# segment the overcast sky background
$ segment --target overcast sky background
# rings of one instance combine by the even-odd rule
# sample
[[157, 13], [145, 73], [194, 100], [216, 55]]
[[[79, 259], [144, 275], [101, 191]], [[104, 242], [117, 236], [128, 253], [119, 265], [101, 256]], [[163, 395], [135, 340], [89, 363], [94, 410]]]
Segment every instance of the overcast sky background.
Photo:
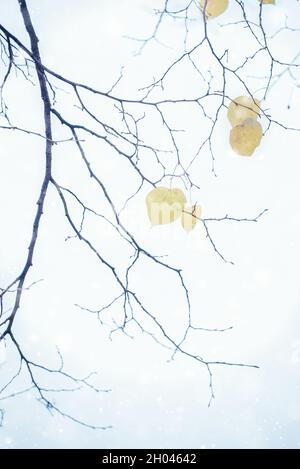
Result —
[[[200, 186], [200, 192], [191, 194], [202, 206], [204, 216], [254, 217], [267, 207], [270, 211], [256, 224], [219, 224], [212, 226], [212, 233], [223, 254], [236, 265], [225, 264], [216, 255], [199, 227], [188, 235], [176, 224], [152, 229], [146, 215], [144, 199], [151, 186], [144, 187], [124, 213], [127, 225], [155, 254], [168, 254], [170, 264], [182, 266], [191, 295], [193, 318], [196, 324], [209, 328], [234, 326], [234, 330], [219, 334], [201, 332], [192, 336], [191, 347], [206, 358], [257, 364], [261, 368], [214, 367], [215, 400], [210, 408], [207, 371], [180, 355], [169, 363], [170, 353], [144, 335], [138, 334], [132, 339], [120, 333], [109, 340], [109, 327], [101, 326], [96, 319], [74, 307], [75, 303], [96, 309], [112, 299], [116, 291], [110, 276], [77, 240], [64, 241], [70, 233], [56, 195], [52, 189], [49, 194], [30, 281], [45, 279], [25, 294], [15, 330], [28, 355], [55, 367], [55, 344], [64, 354], [66, 369], [78, 376], [98, 370], [94, 383], [112, 392], [95, 395], [84, 391], [55, 397], [63, 409], [94, 424], [112, 425], [112, 429], [100, 432], [86, 429], [56, 415], [52, 418], [30, 393], [5, 401], [5, 420], [0, 432], [0, 448], [169, 448], [300, 448], [300, 292], [299, 133], [271, 127], [253, 158], [242, 158], [233, 154], [228, 145], [229, 126], [224, 108], [220, 116], [214, 140], [217, 178], [212, 175], [210, 155], [206, 149], [192, 169], [192, 175]], [[138, 45], [123, 36], [143, 37], [152, 31], [154, 20], [152, 9], [162, 6], [162, 1], [126, 0], [27, 0], [39, 38], [44, 63], [66, 76], [107, 91], [119, 75], [121, 65], [125, 65], [124, 78], [115, 93], [124, 96], [134, 96], [137, 89], [148, 84], [165, 69], [182, 45], [183, 31], [181, 24], [169, 21], [161, 32], [166, 48], [152, 42], [140, 58], [133, 55]], [[18, 272], [23, 264], [43, 168], [43, 142], [36, 137], [1, 130], [0, 161], [0, 197], [1, 219], [0, 243], [1, 283], [8, 283]], [[175, 276], [156, 271], [151, 264], [141, 261], [132, 279], [134, 287], [174, 335], [178, 336], [184, 323], [184, 299]], [[86, 141], [92, 162], [113, 194], [119, 209], [140, 182], [128, 165], [100, 142]], [[96, 208], [105, 210], [81, 165], [75, 148], [69, 142], [54, 147], [54, 171], [60, 183], [75, 188]], [[13, 123], [38, 131], [42, 130], [41, 107], [37, 88], [20, 79], [12, 79], [5, 92]], [[237, 27], [220, 27], [238, 18], [238, 11], [232, 3], [225, 16], [209, 24], [216, 49], [229, 48], [233, 60], [240, 61], [251, 48], [249, 37]], [[299, 92], [287, 74], [272, 90], [265, 104], [274, 118], [299, 128]], [[187, 107], [172, 107], [169, 116], [178, 128], [187, 128], [186, 136], [180, 142], [189, 160], [205, 135], [206, 124], [199, 113]], [[299, 2], [278, 0], [276, 6], [267, 6], [266, 26], [270, 34], [284, 25], [287, 14], [290, 27], [299, 27]], [[91, 237], [114, 263], [123, 263], [128, 252], [100, 223], [91, 220], [89, 226]], [[200, 86], [191, 68], [179, 66], [167, 83], [165, 95], [188, 97]], [[1, 0], [0, 15], [2, 24], [28, 44], [16, 1]], [[298, 53], [299, 33], [286, 32], [274, 38], [274, 51], [284, 61], [290, 61]], [[247, 72], [252, 91], [259, 93], [261, 81], [249, 76], [266, 76], [266, 58], [261, 56]], [[167, 147], [158, 122], [150, 114], [143, 130], [150, 140]], [[0, 384], [16, 367], [12, 350], [1, 351]], [[69, 95], [58, 90], [58, 100], [69, 117], [75, 121], [79, 115]], [[191, 24], [191, 41], [203, 34], [201, 16]], [[211, 67], [212, 73], [221, 73], [204, 53], [199, 59], [204, 71]], [[228, 83], [228, 94], [233, 97], [242, 94], [241, 86], [233, 81]], [[257, 0], [247, 2], [250, 14], [257, 14]], [[112, 111], [91, 100], [97, 111], [108, 114]], [[21, 377], [12, 390], [26, 388], [26, 380]], [[106, 318], [117, 317], [120, 311], [116, 305]], [[57, 137], [66, 137], [66, 131], [54, 126]], [[143, 168], [151, 174], [151, 161], [145, 161]], [[184, 5], [185, 1], [175, 0], [174, 7]]]

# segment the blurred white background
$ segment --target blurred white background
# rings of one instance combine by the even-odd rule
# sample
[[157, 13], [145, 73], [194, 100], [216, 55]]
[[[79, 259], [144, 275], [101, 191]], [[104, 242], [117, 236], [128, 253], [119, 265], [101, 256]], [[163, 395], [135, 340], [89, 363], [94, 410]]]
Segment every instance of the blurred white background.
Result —
[[[156, 254], [168, 254], [171, 265], [182, 266], [191, 295], [193, 319], [196, 324], [209, 328], [234, 326], [233, 330], [221, 334], [201, 332], [192, 336], [192, 348], [205, 358], [257, 364], [261, 368], [214, 367], [215, 400], [209, 409], [209, 384], [206, 369], [179, 355], [169, 363], [170, 353], [142, 334], [135, 334], [134, 340], [118, 332], [109, 340], [109, 328], [99, 324], [96, 318], [76, 308], [75, 303], [96, 309], [112, 299], [116, 291], [109, 274], [77, 240], [64, 241], [70, 232], [56, 194], [50, 189], [30, 281], [43, 280], [25, 294], [16, 325], [16, 332], [28, 355], [45, 364], [56, 365], [55, 345], [63, 352], [67, 370], [79, 376], [97, 369], [96, 384], [112, 392], [95, 395], [85, 391], [55, 396], [63, 409], [94, 424], [112, 425], [112, 429], [97, 431], [86, 429], [56, 415], [52, 418], [30, 393], [0, 403], [5, 409], [4, 425], [0, 430], [0, 448], [151, 448], [300, 448], [300, 301], [299, 288], [300, 266], [300, 199], [299, 176], [300, 167], [299, 134], [272, 126], [253, 158], [241, 158], [231, 152], [228, 142], [230, 127], [223, 108], [214, 139], [217, 179], [212, 175], [209, 151], [204, 151], [190, 173], [200, 186], [197, 198], [206, 216], [254, 217], [265, 208], [270, 209], [258, 223], [216, 224], [211, 227], [211, 233], [225, 257], [235, 262], [234, 266], [222, 262], [215, 254], [200, 227], [188, 235], [176, 224], [152, 229], [146, 215], [144, 199], [150, 188], [145, 186], [124, 213], [124, 219], [132, 231]], [[114, 94], [133, 97], [137, 89], [148, 84], [163, 71], [176, 55], [183, 38], [183, 25], [168, 21], [161, 32], [167, 47], [151, 42], [141, 56], [133, 56], [138, 44], [124, 36], [144, 37], [151, 33], [154, 23], [153, 8], [160, 8], [164, 2], [145, 0], [27, 0], [39, 38], [44, 63], [68, 77], [107, 91], [119, 75], [121, 66], [125, 64], [124, 77]], [[0, 129], [0, 199], [1, 221], [0, 242], [1, 284], [8, 283], [23, 265], [40, 182], [43, 174], [43, 142], [36, 137]], [[132, 279], [134, 287], [174, 335], [182, 332], [184, 301], [176, 277], [159, 271], [150, 264], [142, 261]], [[138, 179], [127, 164], [100, 143], [92, 140], [86, 142], [91, 160], [112, 192], [119, 208], [138, 185]], [[13, 123], [38, 131], [43, 129], [38, 90], [19, 77], [8, 84], [5, 96]], [[77, 188], [97, 210], [97, 196], [71, 142], [54, 147], [54, 171], [60, 183]], [[299, 93], [287, 73], [270, 93], [265, 105], [275, 119], [299, 128]], [[233, 2], [227, 12], [209, 25], [216, 48], [228, 48], [238, 62], [248, 51], [248, 37], [238, 28], [220, 27], [236, 18], [238, 11]], [[184, 144], [188, 160], [204, 137], [203, 119], [188, 108], [172, 107], [172, 119], [188, 129]], [[278, 1], [276, 7], [268, 6], [266, 26], [271, 33], [283, 26], [287, 14], [291, 28], [299, 27], [299, 6], [294, 0]], [[123, 244], [113, 241], [100, 225], [91, 221], [89, 227], [92, 238], [112, 261], [122, 263], [128, 254]], [[169, 79], [166, 93], [184, 97], [194, 93], [198, 84], [190, 68], [180, 65]], [[0, 6], [1, 23], [28, 44], [17, 1], [2, 0]], [[296, 55], [299, 35], [288, 32], [277, 36], [274, 48], [278, 57], [288, 61]], [[16, 367], [12, 351], [0, 352], [0, 384]], [[264, 76], [269, 69], [263, 55], [254, 64], [248, 75]], [[158, 124], [149, 118], [147, 124], [148, 134], [162, 146], [169, 143], [160, 140]], [[75, 121], [78, 115], [69, 96], [59, 90], [67, 114]], [[202, 37], [203, 23], [200, 17], [191, 24], [191, 37]], [[227, 94], [234, 97], [242, 93], [241, 85], [229, 80]], [[221, 73], [203, 55], [203, 67]], [[260, 81], [248, 77], [253, 92], [260, 87]], [[21, 376], [12, 390], [22, 389], [27, 383]], [[257, 0], [250, 0], [247, 9], [257, 13]], [[116, 304], [110, 314], [117, 316], [120, 305]], [[186, 2], [177, 0], [172, 3], [177, 7]], [[67, 134], [56, 128], [58, 138]]]

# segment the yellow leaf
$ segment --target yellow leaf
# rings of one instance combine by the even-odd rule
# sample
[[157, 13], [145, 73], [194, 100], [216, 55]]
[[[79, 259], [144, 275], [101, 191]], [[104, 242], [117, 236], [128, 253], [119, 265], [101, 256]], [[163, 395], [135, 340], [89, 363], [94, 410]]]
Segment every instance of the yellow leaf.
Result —
[[200, 205], [194, 205], [192, 206], [185, 206], [181, 216], [181, 223], [183, 228], [188, 232], [194, 229], [199, 218], [201, 217], [202, 209]]
[[275, 4], [275, 0], [258, 0], [263, 4]]
[[260, 114], [260, 102], [257, 100], [247, 96], [239, 96], [232, 101], [229, 105], [227, 115], [230, 122], [232, 126], [237, 126], [243, 122], [247, 119], [252, 119], [256, 120]]
[[164, 187], [157, 187], [148, 194], [146, 198], [146, 202], [148, 214], [150, 220], [153, 225], [158, 225], [170, 223], [174, 222], [178, 218], [179, 218], [186, 202], [186, 198], [184, 194], [181, 189], [177, 188], [171, 189]]
[[226, 10], [228, 6], [229, 0], [200, 0], [200, 7], [203, 12], [205, 9], [205, 15], [208, 19], [210, 18], [214, 18], [220, 15]]
[[241, 124], [232, 128], [230, 134], [230, 143], [233, 149], [237, 154], [245, 156], [251, 156], [261, 141], [262, 135], [262, 128], [260, 124], [255, 120], [251, 119], [247, 119]]

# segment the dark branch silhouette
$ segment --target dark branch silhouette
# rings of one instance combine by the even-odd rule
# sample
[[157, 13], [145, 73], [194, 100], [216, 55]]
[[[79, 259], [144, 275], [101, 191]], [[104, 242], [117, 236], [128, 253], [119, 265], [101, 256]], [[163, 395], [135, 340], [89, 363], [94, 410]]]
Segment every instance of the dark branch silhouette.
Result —
[[[39, 50], [39, 41], [25, 0], [18, 0], [24, 25], [30, 42], [30, 47], [0, 24], [1, 57], [6, 69], [0, 86], [2, 123], [0, 130], [29, 134], [44, 141], [44, 176], [42, 180], [25, 261], [17, 276], [0, 289], [0, 340], [13, 346], [19, 356], [19, 365], [16, 373], [0, 389], [0, 401], [34, 390], [38, 399], [49, 411], [91, 428], [109, 428], [102, 425], [94, 425], [63, 411], [51, 396], [58, 392], [72, 392], [86, 387], [96, 392], [103, 391], [90, 384], [89, 377], [81, 378], [75, 377], [65, 371], [62, 354], [58, 351], [59, 366], [55, 369], [31, 360], [24, 351], [15, 331], [15, 322], [22, 304], [22, 293], [34, 285], [28, 285], [28, 273], [34, 266], [34, 257], [49, 187], [55, 190], [59, 204], [57, 210], [63, 211], [70, 230], [70, 236], [85, 245], [89, 251], [106, 269], [119, 292], [108, 303], [95, 309], [85, 305], [75, 305], [85, 313], [95, 315], [103, 325], [103, 313], [117, 304], [122, 314], [122, 321], [111, 318], [115, 326], [109, 335], [119, 331], [129, 335], [128, 326], [133, 323], [139, 330], [170, 351], [171, 360], [179, 353], [203, 367], [208, 371], [210, 395], [209, 405], [214, 397], [212, 369], [219, 366], [259, 367], [255, 365], [223, 360], [210, 361], [189, 349], [187, 342], [190, 331], [224, 333], [233, 327], [204, 328], [193, 323], [190, 294], [182, 269], [169, 263], [149, 250], [138, 237], [127, 228], [122, 216], [128, 203], [146, 187], [150, 190], [160, 185], [177, 181], [188, 191], [192, 189], [199, 190], [199, 185], [194, 181], [193, 166], [202, 154], [210, 156], [212, 173], [216, 175], [216, 156], [214, 148], [214, 135], [223, 111], [235, 97], [228, 94], [228, 80], [235, 79], [242, 87], [246, 95], [254, 98], [254, 90], [250, 88], [243, 74], [245, 69], [259, 56], [264, 54], [266, 61], [261, 107], [261, 118], [265, 121], [265, 135], [272, 125], [290, 131], [300, 131], [272, 117], [263, 104], [270, 91], [284, 75], [289, 74], [298, 86], [293, 71], [299, 67], [299, 53], [289, 63], [278, 58], [271, 45], [274, 35], [269, 38], [264, 27], [264, 4], [257, 5], [256, 21], [249, 20], [247, 8], [243, 1], [233, 0], [239, 9], [241, 20], [219, 25], [225, 28], [246, 28], [256, 46], [255, 50], [238, 65], [230, 65], [228, 48], [218, 53], [204, 11], [200, 13], [198, 2], [185, 1], [179, 10], [172, 9], [170, 0], [165, 0], [162, 10], [156, 11], [157, 19], [151, 34], [144, 39], [134, 39], [139, 45], [137, 53], [142, 54], [153, 41], [161, 44], [160, 31], [169, 20], [184, 24], [185, 32], [182, 51], [169, 63], [159, 76], [138, 90], [133, 98], [120, 96], [116, 90], [124, 75], [123, 68], [118, 78], [108, 91], [99, 90], [86, 84], [77, 82], [50, 68], [44, 63]], [[185, 296], [186, 323], [179, 341], [160, 322], [158, 312], [149, 309], [138, 291], [132, 288], [131, 275], [142, 258], [174, 277]], [[128, 168], [137, 176], [138, 184], [119, 210], [113, 196], [91, 162], [85, 141], [90, 138], [100, 142], [128, 163]], [[5, 98], [5, 87], [14, 70], [20, 78], [38, 84], [43, 110], [44, 132], [24, 128], [11, 122]], [[67, 142], [75, 146], [82, 165], [82, 174], [88, 174], [107, 210], [96, 211], [72, 188], [59, 181], [52, 168], [52, 150], [54, 145], [60, 145]], [[124, 275], [120, 274], [117, 266], [94, 244], [86, 230], [86, 219], [90, 216], [103, 220], [127, 244], [131, 252]], [[191, 120], [196, 118], [209, 123], [209, 129], [199, 144], [197, 152], [186, 163], [183, 158], [184, 151], [177, 136], [182, 129], [176, 129], [170, 121], [169, 110], [176, 108], [179, 113], [182, 106], [190, 106]], [[255, 217], [225, 215], [220, 217], [200, 217], [198, 221], [214, 254], [227, 263], [233, 264], [214, 240], [212, 227], [216, 223], [257, 223], [268, 210], [263, 208]], [[201, 91], [190, 97], [172, 97], [168, 90], [167, 82], [180, 66], [191, 67], [201, 83]], [[159, 141], [145, 140], [141, 136], [141, 124], [158, 118], [169, 143], [169, 149], [162, 148]], [[58, 104], [57, 88], [69, 91], [82, 117], [71, 120]], [[61, 376], [71, 384], [69, 388], [46, 389], [39, 381], [36, 370]], [[201, 54], [208, 51], [218, 71], [219, 87], [213, 83], [214, 77], [210, 71], [204, 74], [199, 65]], [[96, 100], [102, 99], [116, 117], [116, 124], [111, 124], [105, 115], [90, 108], [90, 95]], [[160, 175], [154, 178], [143, 169], [140, 160], [146, 154], [152, 155]], [[202, 38], [190, 45], [190, 26], [195, 19], [202, 21]], [[32, 384], [28, 387], [17, 391], [9, 391], [17, 377], [26, 372]], [[53, 122], [65, 131], [65, 138], [56, 139], [53, 129]], [[208, 103], [213, 97], [216, 103], [213, 115], [208, 113]], [[297, 31], [286, 24], [276, 32], [281, 35], [282, 30]], [[81, 219], [79, 223], [75, 214], [74, 205], [81, 211]], [[0, 409], [0, 426], [3, 422], [5, 412]]]

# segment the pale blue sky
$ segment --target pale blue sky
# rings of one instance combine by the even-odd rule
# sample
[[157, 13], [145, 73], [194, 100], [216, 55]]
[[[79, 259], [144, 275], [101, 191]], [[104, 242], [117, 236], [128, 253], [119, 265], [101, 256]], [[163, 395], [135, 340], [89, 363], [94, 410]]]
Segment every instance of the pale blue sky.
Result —
[[[187, 236], [177, 225], [151, 229], [145, 213], [144, 198], [150, 188], [145, 187], [124, 213], [126, 224], [157, 254], [169, 254], [170, 264], [182, 265], [191, 293], [193, 319], [204, 327], [235, 327], [232, 331], [221, 334], [201, 333], [192, 337], [191, 346], [207, 358], [258, 364], [260, 369], [226, 367], [214, 369], [215, 402], [208, 410], [208, 377], [205, 369], [178, 355], [175, 361], [168, 363], [170, 354], [145, 335], [137, 334], [133, 340], [117, 333], [109, 340], [109, 328], [100, 326], [96, 319], [78, 310], [74, 302], [93, 308], [102, 307], [116, 292], [107, 273], [77, 241], [64, 242], [70, 233], [53, 189], [49, 195], [30, 281], [45, 279], [25, 294], [15, 329], [28, 354], [44, 363], [55, 364], [55, 344], [61, 348], [68, 370], [79, 376], [98, 370], [97, 384], [113, 391], [95, 396], [84, 391], [56, 397], [63, 408], [96, 424], [114, 426], [105, 432], [86, 429], [57, 416], [51, 417], [30, 393], [5, 402], [5, 420], [0, 432], [0, 448], [133, 448], [137, 447], [192, 448], [300, 448], [300, 420], [300, 297], [299, 293], [300, 251], [299, 133], [289, 133], [277, 127], [271, 128], [253, 158], [240, 158], [233, 154], [228, 145], [229, 126], [224, 109], [221, 113], [214, 141], [217, 179], [210, 172], [210, 155], [205, 151], [191, 172], [201, 188], [196, 196], [206, 216], [254, 217], [266, 207], [270, 211], [256, 224], [225, 224], [212, 227], [214, 238], [221, 250], [235, 265], [225, 264], [217, 257], [200, 229]], [[142, 36], [153, 27], [152, 7], [159, 8], [163, 2], [146, 0], [62, 0], [28, 0], [40, 41], [44, 63], [65, 75], [107, 90], [125, 64], [125, 76], [118, 89], [121, 96], [132, 95], [162, 72], [177, 53], [183, 38], [182, 25], [172, 22], [166, 24], [161, 36], [168, 47], [151, 44], [140, 58], [133, 55], [137, 45], [123, 36]], [[1, 279], [7, 283], [22, 265], [43, 167], [43, 143], [36, 137], [0, 131], [0, 196], [1, 218], [0, 247]], [[174, 335], [181, 334], [184, 302], [175, 278], [160, 274], [144, 261], [137, 269], [132, 283]], [[124, 162], [96, 142], [88, 141], [87, 146], [93, 163], [112, 192], [119, 208], [139, 182]], [[37, 89], [19, 79], [11, 82], [6, 91], [13, 121], [38, 131], [42, 128]], [[82, 172], [73, 147], [68, 142], [54, 149], [54, 171], [60, 181], [75, 188], [97, 208], [98, 196]], [[298, 127], [300, 94], [286, 75], [272, 90], [265, 104], [275, 118]], [[229, 48], [234, 59], [239, 60], [252, 49], [249, 37], [237, 28], [223, 28], [218, 24], [232, 21], [237, 11], [232, 3], [225, 17], [209, 26], [216, 48]], [[182, 137], [185, 158], [190, 159], [205, 134], [206, 125], [198, 114], [188, 108], [170, 109], [170, 119], [187, 129], [187, 137]], [[271, 33], [284, 24], [287, 14], [291, 28], [299, 27], [299, 5], [294, 0], [278, 1], [276, 7], [270, 5], [266, 26]], [[90, 235], [112, 260], [123, 262], [126, 254], [123, 245], [113, 240], [103, 226], [90, 222]], [[178, 68], [167, 83], [166, 93], [187, 97], [199, 86], [196, 78], [184, 66]], [[2, 0], [0, 7], [1, 22], [16, 35], [28, 43], [16, 1]], [[278, 56], [290, 61], [297, 52], [299, 33], [287, 33], [274, 40]], [[247, 73], [253, 93], [261, 86], [256, 77], [266, 75], [266, 61], [262, 56]], [[144, 135], [164, 146], [169, 145], [157, 122], [149, 117]], [[76, 121], [78, 114], [69, 95], [58, 90], [65, 112]], [[14, 357], [8, 350], [0, 370], [0, 384], [14, 368]], [[192, 41], [203, 33], [201, 16], [191, 26]], [[228, 81], [228, 93], [233, 97], [242, 93], [240, 85]], [[215, 74], [220, 73], [203, 52], [203, 69], [211, 68]], [[111, 110], [91, 100], [97, 111], [109, 116]], [[22, 389], [27, 383], [21, 378], [13, 390]], [[255, 14], [257, 0], [251, 0], [248, 7]], [[145, 161], [143, 168], [151, 173], [151, 162]], [[177, 0], [172, 3], [178, 7], [186, 2]], [[56, 135], [65, 135], [55, 126]], [[118, 317], [116, 306], [111, 313]]]

